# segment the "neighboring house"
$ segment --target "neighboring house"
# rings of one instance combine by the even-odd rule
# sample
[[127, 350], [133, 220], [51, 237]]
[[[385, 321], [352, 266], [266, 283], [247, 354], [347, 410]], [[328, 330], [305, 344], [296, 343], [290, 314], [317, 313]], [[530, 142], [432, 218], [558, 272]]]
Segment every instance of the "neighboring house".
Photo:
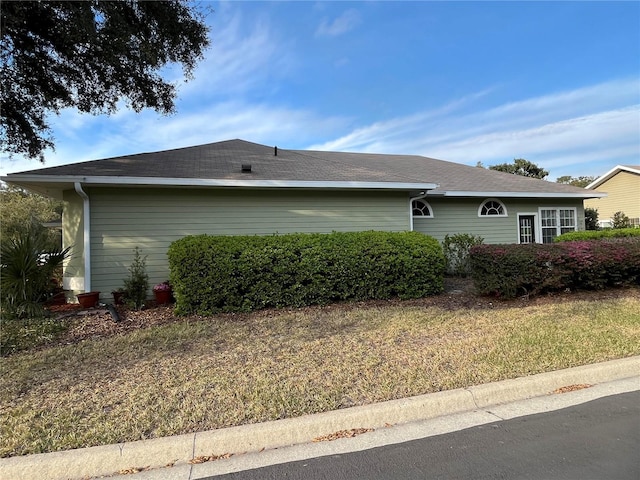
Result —
[[147, 258], [147, 269], [152, 284], [168, 279], [167, 249], [171, 242], [187, 235], [203, 233], [221, 235], [380, 230], [387, 231], [420, 231], [442, 241], [447, 234], [466, 233], [483, 236], [486, 243], [514, 243], [549, 242], [563, 232], [584, 229], [583, 199], [605, 195], [570, 186], [418, 156], [290, 150], [284, 150], [239, 140], [231, 140], [206, 145], [92, 161], [11, 174], [2, 180], [66, 201], [63, 216], [65, 246], [73, 245], [73, 256], [64, 269], [64, 287], [76, 291], [99, 290], [104, 296], [124, 283], [136, 245]]
[[615, 213], [621, 211], [630, 219], [633, 225], [640, 226], [640, 165], [618, 165], [584, 188], [597, 192], [607, 192], [607, 197], [590, 199], [585, 201], [585, 208], [594, 208], [598, 210], [599, 223], [601, 227], [610, 227]]

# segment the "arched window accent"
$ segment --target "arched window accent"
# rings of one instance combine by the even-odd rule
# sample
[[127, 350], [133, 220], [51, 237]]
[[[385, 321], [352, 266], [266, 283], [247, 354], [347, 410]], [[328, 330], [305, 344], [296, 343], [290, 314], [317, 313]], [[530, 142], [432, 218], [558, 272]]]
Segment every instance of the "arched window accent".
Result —
[[432, 208], [425, 200], [421, 199], [417, 199], [412, 201], [412, 213], [413, 217], [432, 218], [434, 217]]
[[504, 204], [500, 200], [496, 199], [486, 199], [480, 206], [478, 210], [478, 217], [504, 217], [508, 216], [507, 210]]

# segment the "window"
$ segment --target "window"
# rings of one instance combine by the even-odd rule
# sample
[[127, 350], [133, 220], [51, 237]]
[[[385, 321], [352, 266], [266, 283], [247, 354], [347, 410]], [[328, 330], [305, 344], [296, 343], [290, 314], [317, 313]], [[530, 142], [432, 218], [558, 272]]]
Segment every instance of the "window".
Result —
[[427, 202], [421, 199], [417, 199], [412, 201], [412, 213], [413, 217], [422, 217], [433, 218], [433, 211], [430, 206]]
[[497, 216], [504, 217], [508, 216], [506, 208], [503, 203], [496, 199], [488, 199], [483, 202], [480, 206], [478, 212], [478, 216], [483, 217], [493, 217]]
[[543, 243], [552, 243], [554, 238], [564, 233], [577, 230], [576, 219], [576, 210], [573, 208], [569, 209], [557, 208], [551, 209], [540, 209], [542, 240]]

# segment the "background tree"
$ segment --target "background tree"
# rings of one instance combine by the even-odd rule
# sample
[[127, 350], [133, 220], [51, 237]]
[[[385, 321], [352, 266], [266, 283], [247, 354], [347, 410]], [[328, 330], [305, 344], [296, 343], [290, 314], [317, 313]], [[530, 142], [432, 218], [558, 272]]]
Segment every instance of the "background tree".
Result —
[[549, 174], [549, 172], [535, 164], [525, 159], [517, 158], [511, 163], [507, 163], [489, 166], [489, 169], [518, 175], [528, 177], [540, 179], [545, 179]]
[[116, 1], [94, 0], [89, 1], [21, 1], [1, 2], [0, 92], [0, 147], [10, 154], [21, 154], [44, 161], [43, 150], [55, 147], [47, 120], [48, 115], [70, 107], [85, 113], [99, 114], [116, 112], [120, 100], [137, 112], [150, 107], [164, 115], [174, 112], [175, 86], [163, 79], [159, 72], [171, 63], [181, 64], [186, 78], [191, 78], [193, 69], [208, 45], [208, 29], [200, 12], [185, 0], [159, 1], [120, 0]]
[[585, 230], [599, 230], [598, 217], [598, 213], [597, 209], [588, 207], [584, 209], [585, 215]]
[[44, 235], [49, 241], [52, 247], [60, 245], [59, 233], [47, 228], [42, 224], [49, 222], [53, 222], [61, 219], [62, 209], [62, 202], [28, 192], [16, 186], [5, 185], [0, 188], [0, 238], [2, 243], [12, 240], [16, 240], [29, 231]]
[[566, 184], [582, 188], [584, 188], [595, 180], [598, 177], [590, 176], [581, 176], [577, 177], [567, 176], [562, 176], [557, 178], [556, 182], [562, 184]]

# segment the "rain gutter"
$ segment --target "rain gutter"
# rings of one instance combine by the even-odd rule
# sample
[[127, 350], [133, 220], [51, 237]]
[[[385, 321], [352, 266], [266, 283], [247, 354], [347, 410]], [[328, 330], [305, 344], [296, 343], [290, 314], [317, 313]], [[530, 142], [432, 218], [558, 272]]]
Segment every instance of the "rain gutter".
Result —
[[83, 233], [84, 247], [83, 251], [84, 261], [84, 292], [91, 292], [91, 256], [90, 233], [90, 199], [86, 192], [83, 190], [80, 182], [75, 182], [74, 187], [76, 192], [83, 200]]

